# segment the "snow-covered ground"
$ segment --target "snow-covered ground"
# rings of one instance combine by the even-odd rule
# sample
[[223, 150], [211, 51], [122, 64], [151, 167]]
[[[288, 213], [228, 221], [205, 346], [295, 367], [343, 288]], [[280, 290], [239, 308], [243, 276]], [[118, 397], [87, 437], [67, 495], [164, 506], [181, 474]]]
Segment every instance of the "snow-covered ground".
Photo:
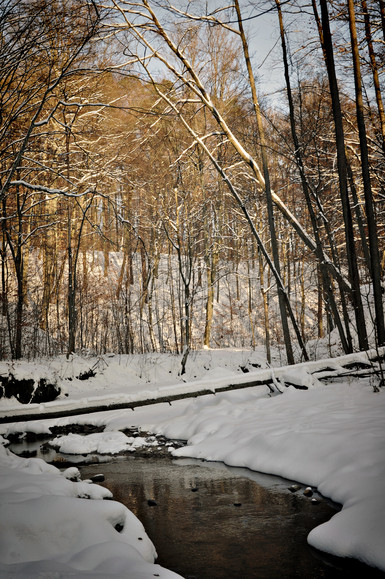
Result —
[[72, 467], [63, 473], [39, 459], [20, 459], [2, 447], [0, 451], [1, 476], [0, 481], [0, 527], [1, 531], [0, 550], [0, 576], [26, 579], [34, 577], [131, 577], [141, 579], [156, 576], [169, 579], [179, 576], [154, 564], [156, 552], [143, 527], [136, 517], [123, 505], [115, 501], [96, 500], [112, 496], [110, 492], [100, 486], [86, 482], [73, 482], [65, 477], [77, 475]]
[[[52, 425], [82, 423], [105, 426], [105, 432], [82, 437], [63, 436], [58, 440], [67, 452], [117, 452], [133, 443], [119, 431], [133, 425], [174, 438], [188, 439], [187, 446], [171, 451], [174, 455], [204, 458], [286, 477], [317, 488], [324, 495], [344, 505], [342, 510], [329, 521], [313, 530], [308, 539], [310, 544], [329, 553], [345, 557], [353, 557], [385, 571], [385, 391], [373, 392], [377, 378], [347, 378], [324, 385], [319, 380], [325, 368], [338, 370], [353, 362], [365, 363], [369, 360], [365, 354], [274, 369], [267, 368], [261, 352], [213, 350], [194, 354], [189, 361], [187, 377], [177, 376], [179, 359], [165, 355], [138, 357], [107, 357], [94, 361], [75, 358], [68, 362], [61, 359], [51, 360], [49, 370], [66, 390], [60, 400], [30, 408], [43, 419], [30, 422], [12, 422], [12, 416], [19, 414], [21, 405], [14, 400], [0, 400], [0, 416], [9, 416], [9, 423], [0, 425], [0, 435], [23, 431], [47, 432]], [[121, 505], [113, 501], [87, 500], [80, 497], [103, 498], [104, 490], [87, 482], [70, 482], [67, 477], [75, 473], [63, 473], [37, 459], [18, 459], [0, 445], [0, 577], [46, 577], [45, 572], [57, 572], [59, 576], [107, 576], [138, 578], [146, 576], [177, 577], [173, 573], [153, 565], [154, 549], [137, 520]], [[44, 412], [53, 407], [81, 408], [97, 401], [135, 400], [161, 397], [168, 393], [206, 388], [214, 391], [230, 382], [274, 378], [271, 386], [260, 386], [135, 409], [117, 410], [66, 418], [44, 419]], [[96, 364], [96, 376], [87, 380], [75, 379], [84, 370]], [[32, 371], [25, 362], [13, 370], [21, 376]], [[42, 362], [34, 368], [38, 376], [45, 367]], [[287, 383], [309, 388], [299, 390]]]

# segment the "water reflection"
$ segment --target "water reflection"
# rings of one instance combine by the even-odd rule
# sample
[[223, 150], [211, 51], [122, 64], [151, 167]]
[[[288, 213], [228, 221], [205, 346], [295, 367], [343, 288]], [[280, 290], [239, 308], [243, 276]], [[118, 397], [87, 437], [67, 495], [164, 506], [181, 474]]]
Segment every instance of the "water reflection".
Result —
[[102, 463], [111, 461], [111, 456], [107, 455], [93, 454], [78, 455], [62, 453], [47, 445], [47, 441], [51, 441], [52, 437], [40, 437], [39, 439], [32, 441], [26, 441], [23, 439], [10, 443], [7, 448], [17, 455], [26, 458], [34, 457], [42, 459], [49, 464], [53, 464], [59, 468], [66, 466], [88, 463]]
[[80, 468], [84, 479], [102, 471], [106, 480], [102, 484], [111, 490], [115, 499], [125, 504], [143, 523], [158, 552], [160, 564], [177, 572], [187, 579], [216, 579], [291, 578], [350, 577], [362, 568], [362, 577], [381, 577], [385, 575], [358, 564], [340, 566], [340, 562], [324, 561], [307, 544], [306, 538], [310, 530], [330, 518], [336, 511], [336, 507], [325, 501], [315, 505], [299, 491], [293, 495], [288, 489], [288, 481], [251, 472], [244, 469], [231, 469], [221, 465], [183, 459], [179, 461], [151, 460], [130, 457], [126, 460], [102, 465], [88, 465]]

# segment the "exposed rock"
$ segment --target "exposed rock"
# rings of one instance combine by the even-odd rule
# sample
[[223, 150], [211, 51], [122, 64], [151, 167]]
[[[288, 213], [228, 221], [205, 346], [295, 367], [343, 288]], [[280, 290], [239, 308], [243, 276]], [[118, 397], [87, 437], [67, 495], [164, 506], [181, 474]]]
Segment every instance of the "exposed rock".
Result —
[[31, 402], [33, 393], [35, 388], [35, 383], [34, 379], [17, 379], [10, 373], [5, 384], [3, 382], [5, 394], [5, 397], [9, 398], [14, 397], [22, 404], [27, 404]]
[[37, 456], [37, 450], [23, 450], [19, 455], [20, 457], [27, 458], [32, 458]]
[[41, 403], [48, 402], [54, 400], [60, 395], [61, 389], [56, 383], [50, 383], [46, 378], [40, 378], [38, 385], [34, 391], [32, 396], [31, 403]]
[[[186, 441], [178, 440], [171, 440], [162, 435], [154, 434], [156, 435], [143, 431], [138, 431], [137, 427], [131, 427], [122, 431], [126, 436], [135, 438], [139, 437], [145, 439], [143, 446], [135, 446], [134, 453], [136, 457], [147, 458], [155, 457], [160, 458], [171, 458], [171, 452], [172, 450], [186, 445]], [[134, 450], [130, 449], [129, 451], [124, 451], [118, 454], [132, 454]]]
[[92, 424], [69, 424], [65, 425], [61, 425], [51, 426], [50, 429], [53, 435], [57, 436], [60, 435], [66, 435], [71, 433], [80, 434], [84, 434], [99, 433], [105, 431], [105, 426], [96, 426]]
[[95, 483], [98, 482], [102, 482], [106, 479], [105, 478], [103, 474], [97, 474], [91, 477], [91, 481]]
[[354, 370], [367, 369], [371, 369], [372, 367], [372, 365], [370, 364], [358, 361], [354, 361], [343, 365], [342, 367], [346, 369]]
[[11, 443], [17, 443], [22, 440], [26, 442], [34, 442], [40, 440], [45, 440], [48, 436], [46, 432], [38, 432], [26, 431], [28, 432], [20, 431], [14, 431], [5, 434], [4, 437]]
[[294, 484], [290, 486], [288, 490], [289, 490], [293, 493], [294, 493], [301, 489], [301, 486], [297, 484]]
[[78, 379], [82, 381], [83, 381], [96, 376], [96, 372], [92, 369], [89, 369], [89, 370], [82, 372], [77, 376], [75, 377]]
[[33, 378], [17, 378], [11, 373], [7, 376], [0, 376], [0, 398], [3, 397], [9, 398], [14, 397], [22, 404], [37, 403], [42, 403], [51, 401], [57, 398], [62, 391], [55, 381], [50, 381], [45, 378], [40, 378], [37, 383]]

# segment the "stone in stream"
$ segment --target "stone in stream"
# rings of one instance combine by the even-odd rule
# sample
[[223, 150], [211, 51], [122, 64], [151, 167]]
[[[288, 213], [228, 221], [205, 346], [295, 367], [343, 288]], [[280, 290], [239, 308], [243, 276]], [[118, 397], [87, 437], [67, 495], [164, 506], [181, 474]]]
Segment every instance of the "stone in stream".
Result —
[[294, 493], [295, 492], [296, 492], [301, 489], [301, 486], [297, 484], [294, 484], [289, 487], [289, 490]]
[[96, 474], [91, 477], [91, 481], [95, 483], [98, 482], [102, 482], [106, 479], [105, 478], [103, 474]]

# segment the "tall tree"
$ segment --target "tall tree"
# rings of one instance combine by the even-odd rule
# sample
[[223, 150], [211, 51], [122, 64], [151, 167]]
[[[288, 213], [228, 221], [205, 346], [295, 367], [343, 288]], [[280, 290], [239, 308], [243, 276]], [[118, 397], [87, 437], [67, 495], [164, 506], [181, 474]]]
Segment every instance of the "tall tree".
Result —
[[[48, 0], [11, 0], [0, 7], [0, 136], [2, 161], [0, 179], [0, 199], [8, 210], [14, 205], [12, 198], [16, 199], [18, 221], [16, 239], [12, 239], [13, 231], [12, 226], [7, 228], [7, 236], [17, 278], [18, 292], [14, 357], [19, 358], [22, 354], [21, 331], [25, 293], [25, 271], [27, 242], [45, 226], [37, 223], [29, 230], [37, 205], [45, 202], [46, 195], [57, 196], [61, 191], [45, 186], [43, 175], [54, 171], [41, 155], [41, 144], [44, 139], [44, 131], [49, 129], [51, 122], [61, 105], [58, 88], [65, 79], [77, 73], [75, 64], [96, 32], [99, 22], [99, 13], [95, 5], [73, 0], [62, 5]], [[67, 190], [69, 183], [62, 173]], [[12, 213], [6, 216], [12, 224]]]
[[[248, 74], [259, 137], [260, 143], [265, 190], [270, 236], [270, 240], [272, 251], [275, 270], [280, 277], [281, 271], [275, 223], [273, 202], [272, 200], [269, 169], [267, 158], [267, 151], [261, 113], [259, 103], [257, 96], [255, 81], [250, 59], [248, 45], [243, 26], [243, 22], [238, 0], [235, 0], [235, 5], [239, 27]], [[279, 303], [282, 327], [288, 364], [294, 364], [294, 358], [289, 329], [286, 307], [288, 299], [283, 291], [283, 283], [278, 288]], [[306, 351], [302, 343], [302, 349], [307, 358]], [[302, 336], [299, 340], [302, 342]]]
[[286, 86], [289, 110], [291, 133], [293, 141], [295, 160], [299, 171], [303, 191], [312, 225], [314, 238], [316, 243], [316, 253], [324, 289], [327, 297], [327, 301], [340, 335], [341, 340], [345, 353], [352, 352], [352, 345], [345, 334], [333, 292], [328, 271], [323, 260], [322, 251], [322, 245], [317, 220], [311, 198], [310, 188], [306, 177], [304, 164], [301, 152], [302, 148], [299, 141], [295, 119], [294, 102], [291, 85], [289, 70], [289, 64], [286, 43], [284, 26], [280, 0], [276, 0], [280, 30]]
[[380, 7], [381, 21], [383, 36], [385, 42], [385, 0], [378, 0], [379, 5]]
[[[381, 85], [379, 75], [379, 73], [372, 35], [370, 16], [367, 1], [365, 0], [361, 0], [362, 9], [364, 17], [365, 29], [365, 37], [368, 48], [370, 63], [370, 67], [372, 71], [373, 81], [375, 91], [377, 107], [380, 125], [380, 129], [382, 141], [382, 147], [385, 155], [385, 113], [381, 90]], [[352, 42], [353, 56], [354, 60], [360, 55], [358, 54], [354, 55], [358, 50], [358, 44], [356, 49], [353, 45], [353, 40]], [[353, 35], [357, 38], [357, 33], [353, 30]], [[349, 15], [351, 11], [351, 8], [349, 8]], [[358, 67], [359, 65], [359, 58], [358, 60]], [[362, 92], [362, 86], [361, 88], [361, 94]]]
[[[320, 35], [329, 81], [335, 129], [337, 153], [337, 163], [339, 179], [339, 187], [344, 219], [346, 246], [350, 280], [352, 286], [351, 295], [355, 316], [360, 350], [368, 350], [368, 342], [365, 318], [362, 301], [355, 243], [353, 223], [348, 191], [347, 171], [344, 130], [338, 84], [337, 80], [332, 39], [327, 1], [320, 0], [322, 29], [322, 35]], [[316, 18], [318, 18], [315, 0], [313, 0], [313, 7]]]
[[360, 58], [358, 45], [355, 12], [353, 0], [348, 0], [349, 22], [351, 41], [355, 85], [357, 122], [360, 142], [361, 162], [362, 173], [368, 231], [370, 254], [370, 263], [369, 268], [372, 279], [375, 310], [376, 315], [375, 317], [378, 342], [381, 346], [385, 344], [385, 334], [384, 315], [382, 301], [381, 274], [381, 268], [379, 256], [377, 227], [374, 213], [369, 164], [368, 148], [364, 114], [363, 96], [360, 63]]

